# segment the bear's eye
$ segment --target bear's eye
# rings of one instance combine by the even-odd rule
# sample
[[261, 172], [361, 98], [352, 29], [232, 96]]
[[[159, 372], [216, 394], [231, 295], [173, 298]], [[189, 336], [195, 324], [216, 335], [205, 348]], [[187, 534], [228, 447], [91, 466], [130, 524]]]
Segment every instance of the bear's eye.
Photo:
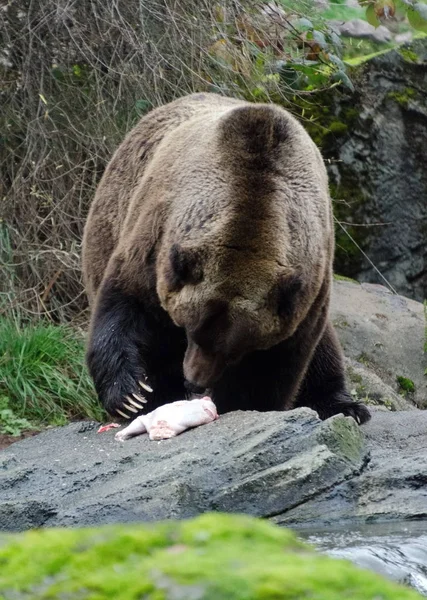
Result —
[[303, 286], [302, 279], [297, 275], [292, 275], [288, 276], [284, 276], [280, 278], [277, 289], [277, 309], [280, 317], [290, 317], [294, 310], [298, 294]]
[[167, 271], [167, 278], [171, 289], [177, 290], [190, 283], [193, 284], [199, 283], [203, 277], [203, 272], [200, 257], [196, 249], [184, 248], [178, 244], [174, 244], [171, 248], [169, 257], [170, 267]]

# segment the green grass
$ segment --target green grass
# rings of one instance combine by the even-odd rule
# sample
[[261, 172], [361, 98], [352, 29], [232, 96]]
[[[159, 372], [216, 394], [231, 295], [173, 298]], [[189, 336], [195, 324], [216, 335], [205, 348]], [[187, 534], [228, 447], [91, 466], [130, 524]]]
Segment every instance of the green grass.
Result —
[[238, 515], [206, 514], [190, 521], [168, 522], [145, 525], [109, 526], [96, 529], [45, 529], [3, 538], [0, 548], [0, 599], [29, 600], [61, 599], [76, 600], [184, 600], [415, 600], [422, 597], [414, 591], [386, 580], [378, 575], [358, 568], [346, 561], [333, 559], [316, 553], [309, 547], [298, 541], [293, 533], [258, 519]]
[[9, 421], [18, 418], [26, 419], [35, 425], [63, 424], [72, 419], [88, 417], [102, 421], [103, 413], [97, 400], [84, 360], [84, 342], [77, 332], [66, 326], [61, 326], [43, 322], [22, 326], [14, 318], [3, 317], [0, 321], [0, 397], [2, 401], [3, 410], [12, 411], [5, 413]]

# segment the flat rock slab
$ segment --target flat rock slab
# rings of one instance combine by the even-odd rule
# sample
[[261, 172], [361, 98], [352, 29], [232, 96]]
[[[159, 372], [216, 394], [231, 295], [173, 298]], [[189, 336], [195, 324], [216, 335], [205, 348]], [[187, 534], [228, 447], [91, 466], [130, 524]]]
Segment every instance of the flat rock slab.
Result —
[[239, 512], [269, 518], [278, 523], [295, 527], [318, 527], [349, 523], [360, 524], [380, 520], [421, 519], [427, 517], [427, 412], [416, 410], [396, 412], [374, 411], [371, 422], [359, 428], [352, 419], [339, 415], [322, 423], [311, 409], [303, 408], [283, 413], [236, 412], [221, 416], [218, 421], [189, 431], [175, 438], [151, 443], [146, 435], [121, 443], [113, 441], [115, 430], [98, 435], [96, 422], [77, 423], [48, 431], [13, 445], [0, 453], [0, 531], [18, 531], [41, 526], [78, 526], [191, 517], [207, 511]]
[[41, 526], [78, 526], [191, 517], [206, 511], [241, 512], [262, 517], [273, 517], [305, 503], [354, 476], [362, 470], [367, 458], [361, 431], [352, 419], [339, 415], [322, 423], [311, 409], [303, 408], [287, 412], [236, 412], [221, 416], [219, 420], [187, 432], [173, 439], [150, 443], [146, 435], [121, 443], [113, 441], [115, 430], [100, 434], [96, 433], [99, 424], [86, 422], [46, 431], [38, 436], [15, 444], [0, 453], [0, 529], [4, 531], [18, 531]]

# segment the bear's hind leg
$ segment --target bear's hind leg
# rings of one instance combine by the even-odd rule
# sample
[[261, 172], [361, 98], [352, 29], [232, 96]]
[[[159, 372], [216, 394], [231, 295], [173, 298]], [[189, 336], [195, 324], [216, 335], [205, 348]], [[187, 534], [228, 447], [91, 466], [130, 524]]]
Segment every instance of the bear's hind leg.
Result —
[[361, 402], [354, 401], [346, 390], [344, 374], [344, 365], [340, 345], [332, 324], [328, 322], [325, 330], [316, 348], [300, 389], [295, 406], [307, 406], [318, 412], [320, 418], [325, 419], [336, 414], [342, 414], [353, 417], [358, 424], [363, 424], [371, 418], [368, 408]]

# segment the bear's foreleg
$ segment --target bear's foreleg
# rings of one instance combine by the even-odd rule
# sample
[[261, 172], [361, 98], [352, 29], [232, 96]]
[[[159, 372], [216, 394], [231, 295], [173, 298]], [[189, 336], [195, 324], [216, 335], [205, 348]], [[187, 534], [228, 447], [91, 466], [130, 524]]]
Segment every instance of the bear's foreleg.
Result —
[[342, 414], [353, 417], [360, 424], [368, 421], [371, 416], [368, 409], [363, 403], [354, 401], [346, 390], [343, 359], [340, 345], [332, 325], [329, 321], [325, 330], [315, 350], [298, 395], [295, 406], [307, 406], [318, 412], [320, 418], [325, 419], [336, 414]]
[[147, 344], [148, 331], [140, 304], [136, 298], [126, 294], [110, 285], [104, 284], [99, 292], [97, 303], [92, 319], [87, 355], [87, 364], [100, 400], [109, 414], [126, 418], [135, 417], [149, 406], [153, 392], [142, 356], [143, 349]]

